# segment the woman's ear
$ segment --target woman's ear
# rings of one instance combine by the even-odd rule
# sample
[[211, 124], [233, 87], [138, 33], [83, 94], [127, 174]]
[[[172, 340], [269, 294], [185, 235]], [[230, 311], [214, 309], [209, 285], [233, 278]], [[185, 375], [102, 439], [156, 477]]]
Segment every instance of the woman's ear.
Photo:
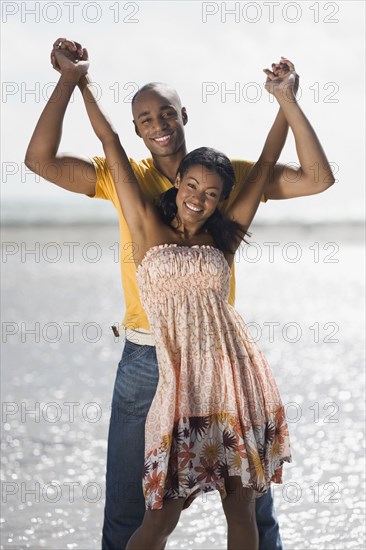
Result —
[[174, 185], [178, 190], [180, 183], [181, 179], [180, 178], [180, 174], [177, 174]]

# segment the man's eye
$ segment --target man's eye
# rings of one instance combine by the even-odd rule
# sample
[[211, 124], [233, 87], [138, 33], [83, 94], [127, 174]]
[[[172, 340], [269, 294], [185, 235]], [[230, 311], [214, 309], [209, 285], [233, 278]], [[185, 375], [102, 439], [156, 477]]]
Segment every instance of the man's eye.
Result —
[[145, 124], [150, 122], [150, 119], [146, 119], [142, 121], [142, 124]]

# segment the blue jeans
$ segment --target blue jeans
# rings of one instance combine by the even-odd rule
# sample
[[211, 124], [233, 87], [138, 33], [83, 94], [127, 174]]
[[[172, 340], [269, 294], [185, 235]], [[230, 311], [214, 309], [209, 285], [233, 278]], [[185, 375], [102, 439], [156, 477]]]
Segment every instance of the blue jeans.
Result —
[[[155, 347], [138, 345], [126, 340], [121, 360], [118, 366], [114, 389], [108, 440], [106, 483], [106, 498], [103, 529], [102, 550], [124, 550], [129, 539], [142, 522], [145, 511], [145, 503], [142, 490], [142, 470], [144, 462], [145, 423], [147, 414], [156, 391], [158, 380], [158, 367]], [[277, 520], [275, 515], [271, 490], [255, 501], [260, 543], [259, 550], [283, 550]]]

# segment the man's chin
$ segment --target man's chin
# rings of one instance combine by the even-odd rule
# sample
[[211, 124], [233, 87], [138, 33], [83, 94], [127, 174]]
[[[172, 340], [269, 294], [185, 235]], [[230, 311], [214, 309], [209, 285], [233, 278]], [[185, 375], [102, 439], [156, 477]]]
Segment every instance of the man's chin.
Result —
[[170, 148], [156, 148], [150, 149], [150, 153], [154, 156], [159, 157], [166, 157], [173, 156], [177, 154], [178, 150], [172, 147], [168, 147]]

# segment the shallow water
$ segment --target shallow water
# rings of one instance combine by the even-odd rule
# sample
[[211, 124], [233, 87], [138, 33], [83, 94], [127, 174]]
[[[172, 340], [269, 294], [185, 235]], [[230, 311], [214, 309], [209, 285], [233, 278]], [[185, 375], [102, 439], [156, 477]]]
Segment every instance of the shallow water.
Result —
[[[110, 402], [116, 368], [123, 346], [122, 338], [116, 339], [109, 327], [122, 319], [123, 303], [119, 275], [117, 226], [92, 226], [6, 228], [3, 232], [2, 298], [2, 421], [2, 549], [99, 549], [103, 515], [105, 465]], [[359, 549], [364, 547], [364, 380], [363, 253], [360, 230], [350, 227], [290, 227], [253, 227], [252, 246], [239, 254], [237, 265], [237, 307], [251, 327], [251, 333], [265, 353], [275, 374], [286, 407], [291, 436], [293, 463], [284, 465], [284, 484], [274, 487], [275, 502], [285, 549]], [[178, 527], [167, 544], [168, 549], [225, 549], [226, 526], [218, 494], [208, 494], [206, 503], [198, 499], [182, 515]]]

